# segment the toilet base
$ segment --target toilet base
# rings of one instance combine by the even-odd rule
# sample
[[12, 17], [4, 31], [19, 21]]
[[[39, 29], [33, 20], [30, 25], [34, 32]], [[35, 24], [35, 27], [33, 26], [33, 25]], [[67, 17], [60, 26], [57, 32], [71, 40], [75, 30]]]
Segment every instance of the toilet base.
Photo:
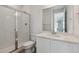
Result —
[[24, 52], [27, 53], [36, 53], [36, 47], [34, 45], [33, 47], [28, 49], [24, 49]]
[[26, 53], [32, 53], [32, 50], [30, 49], [28, 49], [23, 51]]

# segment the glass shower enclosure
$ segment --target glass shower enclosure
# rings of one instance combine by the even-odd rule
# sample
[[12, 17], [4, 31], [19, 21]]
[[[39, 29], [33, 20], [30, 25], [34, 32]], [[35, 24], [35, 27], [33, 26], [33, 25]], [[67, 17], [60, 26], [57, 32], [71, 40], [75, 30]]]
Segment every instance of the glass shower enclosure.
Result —
[[[15, 50], [17, 48], [21, 47], [23, 43], [29, 40], [29, 16], [30, 18], [29, 14], [19, 10], [17, 10], [8, 6], [0, 6], [0, 53], [5, 53]], [[16, 42], [17, 40], [17, 44], [16, 46]]]

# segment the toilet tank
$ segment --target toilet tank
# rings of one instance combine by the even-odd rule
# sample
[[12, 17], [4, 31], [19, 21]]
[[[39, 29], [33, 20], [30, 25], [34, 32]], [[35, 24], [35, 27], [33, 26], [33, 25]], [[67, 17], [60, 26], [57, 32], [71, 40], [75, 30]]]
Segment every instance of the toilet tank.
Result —
[[35, 34], [31, 34], [31, 40], [36, 41], [36, 38]]

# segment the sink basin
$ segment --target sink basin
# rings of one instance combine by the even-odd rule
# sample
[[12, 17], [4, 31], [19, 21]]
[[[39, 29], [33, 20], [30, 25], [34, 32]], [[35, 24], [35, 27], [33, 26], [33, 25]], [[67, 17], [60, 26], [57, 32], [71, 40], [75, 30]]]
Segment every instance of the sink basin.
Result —
[[44, 32], [39, 35], [51, 36], [54, 35], [50, 32], [44, 31]]

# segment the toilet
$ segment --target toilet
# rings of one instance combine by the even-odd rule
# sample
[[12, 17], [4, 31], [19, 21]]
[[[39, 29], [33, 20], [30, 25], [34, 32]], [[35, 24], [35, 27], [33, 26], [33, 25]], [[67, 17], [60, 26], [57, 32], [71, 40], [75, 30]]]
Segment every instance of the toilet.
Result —
[[23, 44], [25, 54], [26, 53], [32, 53], [34, 49], [35, 42], [33, 41], [28, 41]]

